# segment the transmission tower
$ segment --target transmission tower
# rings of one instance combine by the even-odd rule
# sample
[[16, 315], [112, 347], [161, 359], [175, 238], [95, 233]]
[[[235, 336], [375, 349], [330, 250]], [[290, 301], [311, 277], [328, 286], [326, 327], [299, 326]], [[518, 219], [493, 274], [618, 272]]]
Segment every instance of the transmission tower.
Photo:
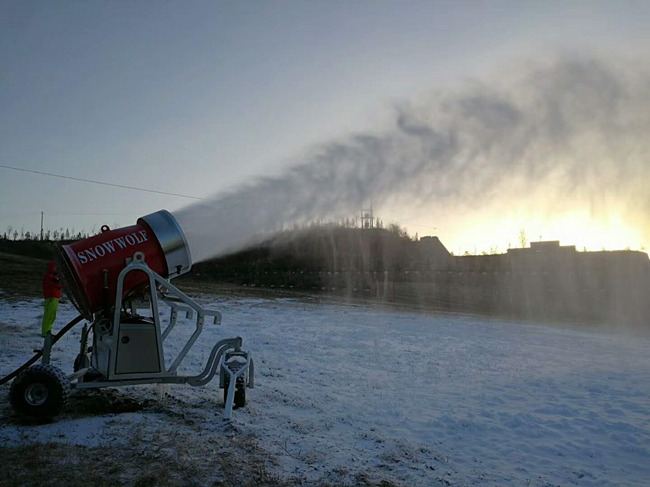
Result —
[[373, 210], [372, 206], [368, 209], [361, 209], [361, 227], [364, 229], [369, 229], [374, 228], [374, 223]]

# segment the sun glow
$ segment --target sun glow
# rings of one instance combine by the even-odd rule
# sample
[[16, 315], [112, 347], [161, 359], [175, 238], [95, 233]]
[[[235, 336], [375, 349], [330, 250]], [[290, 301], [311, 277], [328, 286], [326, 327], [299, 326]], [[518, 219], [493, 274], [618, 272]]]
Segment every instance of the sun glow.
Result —
[[456, 255], [490, 253], [504, 253], [509, 248], [517, 248], [538, 241], [559, 241], [561, 245], [574, 245], [578, 251], [624, 250], [628, 249], [646, 251], [645, 235], [638, 226], [621, 217], [618, 213], [613, 212], [596, 217], [587, 210], [581, 210], [552, 215], [511, 213], [498, 215], [493, 214], [438, 221], [437, 229], [432, 225], [427, 229], [405, 225], [413, 236], [417, 231], [421, 237], [428, 233], [437, 234], [445, 246]]
[[[519, 228], [514, 227], [514, 221], [504, 221], [490, 225], [495, 231], [491, 235], [495, 242], [488, 250], [484, 244], [481, 251], [494, 250], [496, 245], [500, 251], [505, 242], [505, 248], [520, 247], [525, 243], [527, 247], [531, 241], [544, 241], [553, 240], [560, 241], [561, 245], [575, 245], [577, 250], [595, 251], [608, 250], [642, 249], [643, 236], [635, 228], [617, 214], [609, 214], [604, 217], [596, 218], [587, 211], [577, 211], [559, 215], [542, 217], [536, 216], [519, 221]], [[488, 234], [480, 240], [487, 240]]]
[[559, 217], [550, 221], [545, 225], [549, 236], [556, 236], [550, 240], [560, 240], [563, 244], [575, 245], [578, 250], [586, 250], [590, 251], [607, 250], [639, 249], [642, 236], [617, 214], [612, 214], [601, 220], [594, 219], [586, 212], [573, 212]]

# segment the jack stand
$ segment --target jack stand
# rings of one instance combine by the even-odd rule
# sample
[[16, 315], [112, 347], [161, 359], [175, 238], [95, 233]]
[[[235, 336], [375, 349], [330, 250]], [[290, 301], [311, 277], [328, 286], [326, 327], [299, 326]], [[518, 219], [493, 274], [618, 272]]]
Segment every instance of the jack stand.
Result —
[[237, 408], [245, 406], [246, 402], [246, 387], [254, 388], [254, 365], [249, 353], [239, 349], [222, 355], [220, 362], [221, 377], [220, 377], [224, 391], [224, 419], [229, 420], [232, 414], [233, 406]]
[[49, 331], [44, 338], [41, 363], [44, 365], [48, 365], [50, 362], [50, 357], [52, 345], [52, 335]]

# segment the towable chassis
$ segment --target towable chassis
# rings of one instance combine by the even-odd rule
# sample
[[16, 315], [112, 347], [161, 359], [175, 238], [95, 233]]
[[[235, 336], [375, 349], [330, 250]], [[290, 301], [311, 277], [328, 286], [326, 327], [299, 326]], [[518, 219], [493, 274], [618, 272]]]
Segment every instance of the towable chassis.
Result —
[[[23, 371], [12, 384], [11, 399], [15, 408], [27, 416], [42, 417], [55, 415], [63, 404], [47, 404], [59, 396], [67, 397], [66, 390], [73, 390], [145, 384], [188, 384], [192, 386], [202, 386], [210, 382], [219, 371], [220, 377], [219, 387], [224, 389], [224, 419], [230, 419], [233, 408], [246, 405], [246, 387], [254, 388], [254, 363], [249, 352], [242, 351], [242, 337], [222, 339], [213, 346], [204, 369], [197, 376], [177, 376], [178, 368], [202, 332], [206, 317], [210, 317], [216, 325], [221, 325], [221, 315], [218, 311], [205, 309], [147, 266], [143, 253], [137, 252], [130, 263], [119, 273], [117, 284], [115, 306], [111, 317], [109, 312], [94, 315], [90, 328], [85, 324], [82, 331], [80, 352], [75, 361], [74, 373], [66, 377], [57, 369], [49, 364], [51, 339], [45, 338], [42, 364], [31, 369], [56, 369], [47, 380], [37, 378], [32, 384], [23, 384], [30, 369]], [[187, 319], [192, 319], [196, 313], [195, 330], [170, 366], [166, 368], [163, 343], [177, 324], [179, 313], [185, 313]], [[122, 298], [125, 278], [131, 272], [144, 272], [148, 277], [149, 285], [146, 294], [138, 294], [140, 299]], [[160, 301], [171, 308], [169, 323], [163, 332], [159, 309]], [[145, 304], [152, 316], [141, 316], [137, 313]], [[93, 344], [91, 348], [86, 347], [91, 328], [93, 332]]]

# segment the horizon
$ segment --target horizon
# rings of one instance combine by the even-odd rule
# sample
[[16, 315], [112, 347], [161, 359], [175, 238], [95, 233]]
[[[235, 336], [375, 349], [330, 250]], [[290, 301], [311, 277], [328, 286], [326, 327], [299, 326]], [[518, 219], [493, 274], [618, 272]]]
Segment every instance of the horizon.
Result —
[[[592, 252], [639, 252], [644, 253], [650, 257], [650, 253], [645, 247], [635, 248], [628, 246], [621, 248], [589, 248], [585, 246], [581, 247], [573, 243], [551, 238], [531, 240], [524, 231], [525, 245], [521, 241], [521, 230], [517, 237], [519, 240], [515, 243], [510, 243], [508, 247], [502, 248], [496, 245], [480, 249], [476, 247], [454, 249], [445, 244], [445, 240], [435, 233], [431, 234], [410, 233], [406, 228], [395, 222], [381, 220], [381, 226], [374, 226], [370, 229], [378, 229], [390, 232], [392, 225], [406, 232], [405, 237], [412, 241], [419, 241], [424, 238], [437, 238], [452, 256], [458, 257], [469, 256], [505, 255], [512, 249], [531, 249], [533, 244], [546, 243], [558, 243], [560, 247], [573, 247], [577, 253]], [[0, 239], [11, 241], [43, 241], [47, 243], [66, 240], [75, 241], [80, 234], [82, 239], [91, 237], [100, 233], [96, 228], [91, 230], [61, 227], [56, 229], [43, 228], [44, 239], [40, 239], [40, 228], [36, 231], [27, 230], [23, 227], [19, 229], [10, 225], [11, 231], [0, 232]], [[295, 228], [286, 228], [270, 234], [271, 239], [287, 232], [292, 233], [310, 229], [314, 227], [328, 228], [327, 227], [347, 228], [359, 230], [364, 230], [359, 221], [359, 217], [352, 217], [345, 220], [350, 222], [349, 226], [343, 221], [337, 221], [311, 222]], [[217, 258], [238, 252], [240, 250], [235, 250], [214, 257]], [[111, 226], [111, 230], [118, 228]], [[62, 237], [69, 234], [69, 237]]]

